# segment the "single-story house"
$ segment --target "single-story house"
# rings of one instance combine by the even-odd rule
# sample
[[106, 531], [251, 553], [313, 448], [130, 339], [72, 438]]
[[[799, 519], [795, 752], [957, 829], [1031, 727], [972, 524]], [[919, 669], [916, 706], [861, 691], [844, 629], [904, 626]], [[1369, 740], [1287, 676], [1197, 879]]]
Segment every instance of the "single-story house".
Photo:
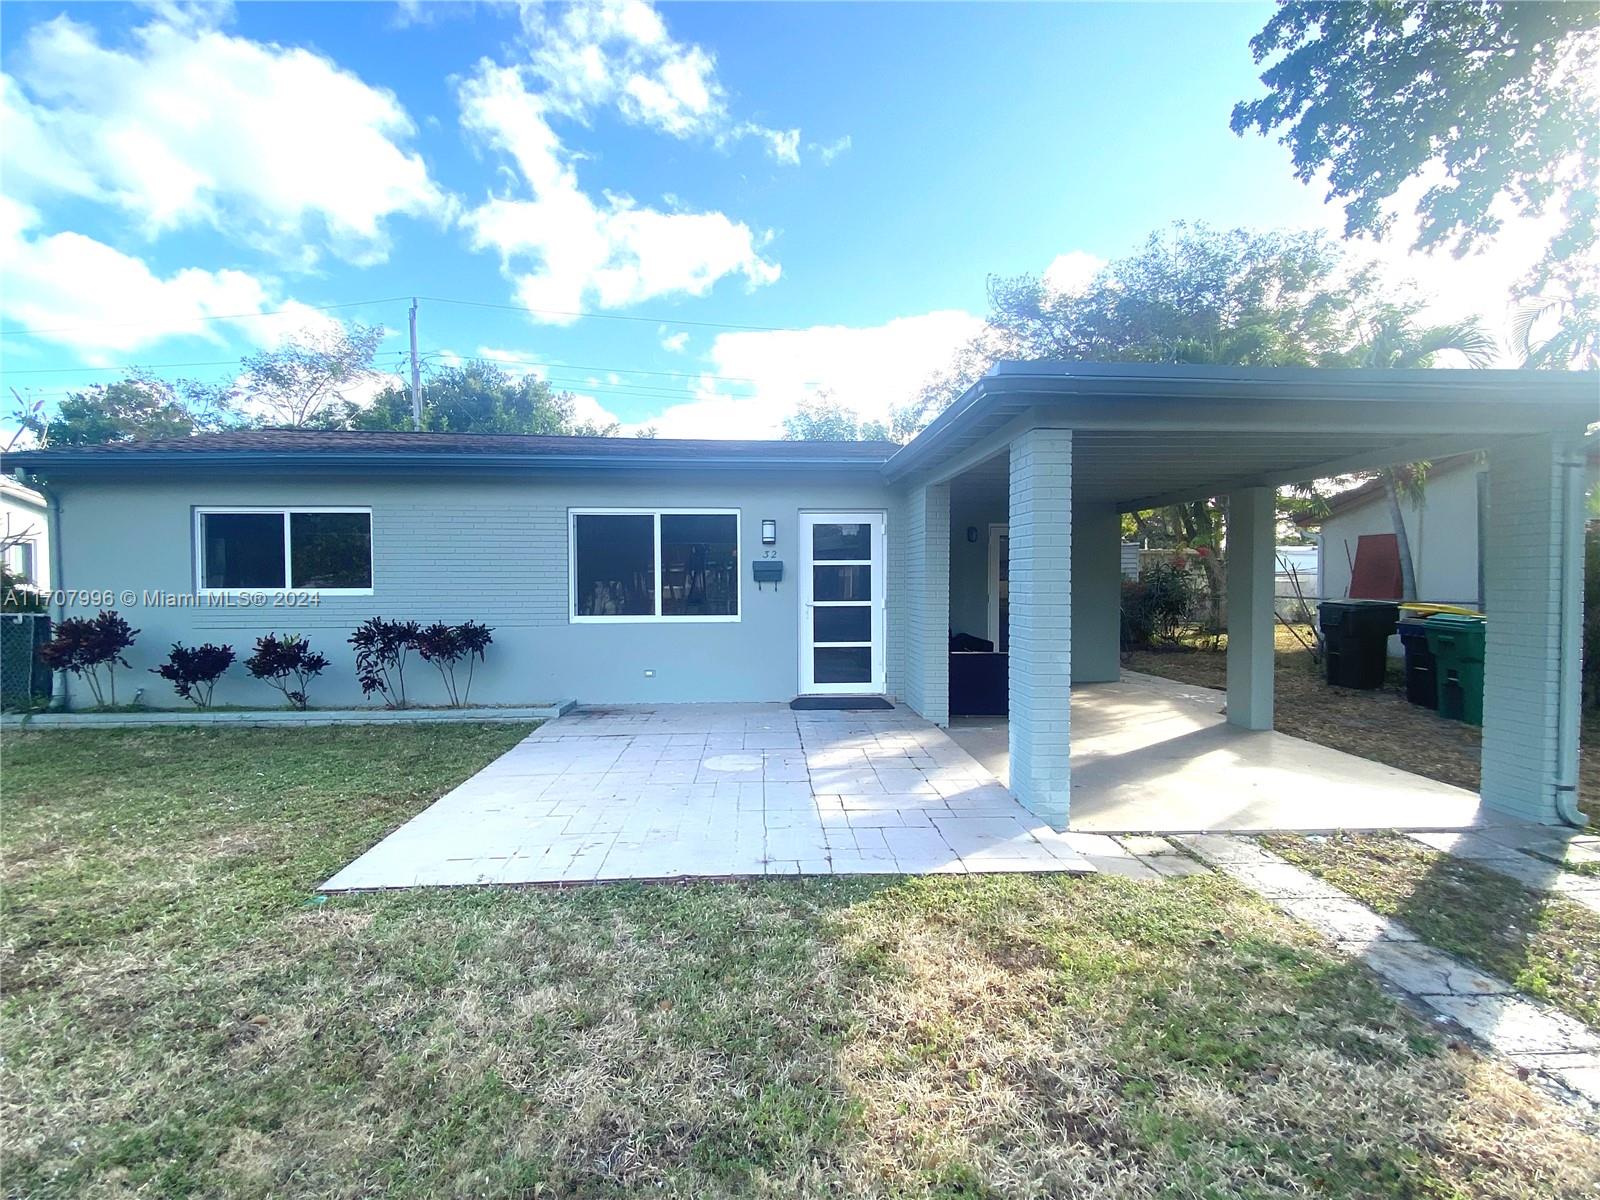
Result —
[[49, 524], [47, 503], [40, 493], [7, 476], [0, 476], [0, 537], [6, 569], [14, 576], [43, 590], [48, 590], [50, 578]]
[[[1485, 602], [1490, 612], [1482, 785], [1485, 802], [1526, 817], [1552, 821], [1575, 789], [1582, 491], [1575, 446], [1600, 409], [1600, 378], [1593, 373], [1249, 369], [1033, 362], [998, 364], [907, 445], [257, 431], [8, 455], [0, 469], [23, 472], [52, 499], [61, 588], [79, 611], [116, 606], [142, 631], [130, 661], [142, 673], [174, 642], [227, 641], [244, 652], [260, 633], [301, 632], [334, 661], [311, 690], [317, 705], [359, 701], [348, 632], [368, 615], [489, 623], [495, 636], [473, 697], [492, 704], [573, 698], [592, 703], [786, 700], [799, 695], [885, 694], [941, 726], [950, 720], [952, 633], [986, 640], [1005, 664], [1012, 792], [1051, 824], [1066, 825], [1071, 793], [1069, 701], [1073, 685], [1119, 676], [1120, 513], [1210, 495], [1230, 496], [1228, 722], [1247, 731], [1272, 728], [1275, 488], [1290, 482], [1486, 449], [1491, 502], [1485, 534]], [[217, 691], [219, 703], [265, 703], [277, 697], [235, 671]], [[175, 703], [152, 675], [145, 702]]]

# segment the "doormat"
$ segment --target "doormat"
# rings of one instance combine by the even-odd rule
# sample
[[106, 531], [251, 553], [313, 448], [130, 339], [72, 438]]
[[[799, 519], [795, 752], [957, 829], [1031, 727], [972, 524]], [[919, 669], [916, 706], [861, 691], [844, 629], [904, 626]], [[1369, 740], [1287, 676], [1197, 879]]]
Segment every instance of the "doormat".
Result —
[[893, 710], [893, 704], [880, 697], [835, 696], [837, 697], [821, 696], [819, 697], [799, 697], [790, 702], [790, 709], [800, 711], [872, 711]]

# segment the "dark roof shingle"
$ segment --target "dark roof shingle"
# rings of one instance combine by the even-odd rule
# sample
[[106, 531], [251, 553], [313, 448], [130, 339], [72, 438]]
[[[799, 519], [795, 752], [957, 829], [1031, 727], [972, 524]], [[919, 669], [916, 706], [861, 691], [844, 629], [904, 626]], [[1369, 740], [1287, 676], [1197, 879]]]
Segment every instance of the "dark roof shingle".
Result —
[[899, 448], [892, 442], [687, 439], [416, 432], [326, 431], [295, 429], [253, 429], [202, 433], [187, 437], [128, 441], [101, 445], [17, 452], [5, 456], [5, 469], [48, 470], [52, 464], [88, 465], [89, 461], [198, 461], [205, 458], [246, 456], [345, 459], [350, 457], [401, 458], [416, 456], [571, 461], [622, 466], [631, 463], [661, 465], [748, 460], [752, 463], [815, 463], [880, 465]]

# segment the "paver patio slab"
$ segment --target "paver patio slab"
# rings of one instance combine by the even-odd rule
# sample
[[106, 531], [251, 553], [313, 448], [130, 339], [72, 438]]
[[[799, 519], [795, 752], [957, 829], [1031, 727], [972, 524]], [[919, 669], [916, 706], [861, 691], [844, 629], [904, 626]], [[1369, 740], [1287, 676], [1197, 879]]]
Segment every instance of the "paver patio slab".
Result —
[[1039, 823], [983, 768], [940, 730], [902, 707], [890, 712], [793, 712], [785, 704], [624, 706], [576, 711], [541, 728], [327, 881], [324, 891], [430, 885], [529, 884], [781, 874], [1002, 871], [1093, 871], [1075, 844]]

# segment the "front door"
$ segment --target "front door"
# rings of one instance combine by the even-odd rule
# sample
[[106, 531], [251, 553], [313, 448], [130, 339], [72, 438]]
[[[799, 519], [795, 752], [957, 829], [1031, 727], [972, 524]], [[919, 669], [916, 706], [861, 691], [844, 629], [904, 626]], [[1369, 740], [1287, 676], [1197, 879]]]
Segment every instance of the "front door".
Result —
[[803, 694], [882, 694], [885, 690], [884, 588], [884, 521], [882, 513], [801, 513], [801, 572], [800, 689]]

